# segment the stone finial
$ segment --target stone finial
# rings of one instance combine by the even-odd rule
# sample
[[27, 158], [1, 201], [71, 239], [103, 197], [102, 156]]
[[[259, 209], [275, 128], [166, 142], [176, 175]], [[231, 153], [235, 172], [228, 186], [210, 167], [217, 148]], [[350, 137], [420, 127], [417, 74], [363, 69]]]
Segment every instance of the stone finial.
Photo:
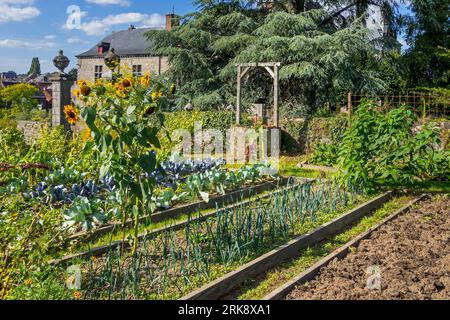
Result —
[[64, 69], [65, 69], [69, 66], [70, 62], [70, 60], [63, 54], [63, 50], [59, 50], [59, 55], [54, 58], [53, 61], [54, 66], [63, 74], [65, 74]]

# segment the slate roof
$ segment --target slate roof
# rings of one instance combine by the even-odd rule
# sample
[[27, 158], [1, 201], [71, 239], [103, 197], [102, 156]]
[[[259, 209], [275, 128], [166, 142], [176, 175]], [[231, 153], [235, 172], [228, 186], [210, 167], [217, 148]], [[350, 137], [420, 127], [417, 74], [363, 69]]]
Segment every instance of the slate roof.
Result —
[[[77, 58], [98, 57], [98, 47], [102, 42], [111, 44], [109, 48], [115, 48], [115, 53], [120, 56], [135, 55], [152, 55], [151, 48], [151, 42], [145, 37], [145, 33], [153, 28], [138, 28], [129, 30], [114, 32], [110, 34], [89, 50], [81, 54], [76, 56]], [[103, 57], [109, 52], [107, 51], [103, 53]]]

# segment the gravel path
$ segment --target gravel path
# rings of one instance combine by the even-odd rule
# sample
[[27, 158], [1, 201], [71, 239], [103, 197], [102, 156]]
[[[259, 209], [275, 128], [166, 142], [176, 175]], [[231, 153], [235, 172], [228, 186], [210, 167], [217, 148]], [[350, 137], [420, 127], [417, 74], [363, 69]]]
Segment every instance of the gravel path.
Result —
[[318, 276], [308, 284], [299, 286], [288, 295], [286, 299], [295, 300], [324, 300], [335, 299], [339, 300], [378, 299], [408, 299], [450, 299], [450, 195], [444, 195], [423, 202], [409, 213], [401, 216], [374, 232], [369, 239], [365, 240], [341, 261], [335, 260], [328, 266], [322, 269]]

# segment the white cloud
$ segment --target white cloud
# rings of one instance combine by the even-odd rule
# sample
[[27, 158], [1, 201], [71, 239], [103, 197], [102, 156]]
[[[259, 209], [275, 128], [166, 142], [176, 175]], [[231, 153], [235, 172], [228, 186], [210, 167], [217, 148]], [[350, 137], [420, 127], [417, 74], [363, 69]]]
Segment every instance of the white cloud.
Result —
[[76, 37], [71, 37], [67, 39], [67, 43], [72, 44], [85, 44], [88, 42], [80, 38]]
[[30, 39], [7, 39], [9, 38], [4, 39], [0, 38], [0, 48], [19, 49], [37, 50], [38, 49], [50, 49], [55, 47], [56, 43], [52, 41], [45, 39], [40, 40]]
[[102, 19], [95, 19], [85, 23], [82, 23], [80, 29], [90, 36], [96, 36], [105, 34], [108, 31], [114, 26], [118, 25], [131, 24], [136, 24], [140, 23], [147, 27], [163, 27], [165, 22], [164, 17], [158, 14], [151, 14], [151, 15], [139, 13], [123, 13], [121, 14], [108, 16]]
[[56, 38], [56, 36], [54, 35], [47, 35], [43, 38], [46, 40], [55, 40]]
[[34, 0], [0, 0], [0, 23], [18, 22], [31, 19], [36, 17], [40, 15], [40, 10], [33, 6]]
[[142, 23], [144, 24], [140, 27], [151, 28], [157, 28], [164, 27], [165, 25], [165, 17], [159, 14], [154, 13], [154, 14], [149, 15]]
[[131, 4], [131, 2], [127, 0], [86, 0], [87, 3], [101, 5], [117, 5], [129, 7]]

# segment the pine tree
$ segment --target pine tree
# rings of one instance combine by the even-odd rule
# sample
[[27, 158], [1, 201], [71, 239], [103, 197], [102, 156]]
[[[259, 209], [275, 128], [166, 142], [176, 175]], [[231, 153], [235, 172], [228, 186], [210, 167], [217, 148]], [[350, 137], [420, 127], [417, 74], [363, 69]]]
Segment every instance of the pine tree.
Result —
[[28, 73], [29, 77], [30, 75], [34, 75], [38, 76], [41, 75], [41, 69], [39, 59], [38, 57], [34, 57], [32, 60], [31, 66], [29, 71]]
[[[360, 19], [355, 19], [344, 28], [336, 24], [327, 11], [309, 8], [301, 1], [276, 1], [272, 11], [263, 6], [255, 6], [260, 1], [218, 0], [214, 1], [198, 0], [199, 11], [179, 19], [181, 24], [170, 32], [158, 31], [151, 31], [148, 35], [158, 53], [169, 57], [170, 63], [169, 77], [179, 85], [179, 108], [192, 99], [195, 106], [207, 109], [213, 109], [235, 103], [236, 89], [236, 62], [281, 62], [280, 78], [283, 104], [311, 112], [318, 106], [332, 102], [340, 94], [347, 91], [380, 92], [385, 89], [385, 85], [377, 71], [376, 52]], [[271, 103], [272, 81], [269, 75], [263, 70], [256, 69], [249, 73], [246, 79], [243, 101], [245, 105], [266, 99], [265, 102]]]

